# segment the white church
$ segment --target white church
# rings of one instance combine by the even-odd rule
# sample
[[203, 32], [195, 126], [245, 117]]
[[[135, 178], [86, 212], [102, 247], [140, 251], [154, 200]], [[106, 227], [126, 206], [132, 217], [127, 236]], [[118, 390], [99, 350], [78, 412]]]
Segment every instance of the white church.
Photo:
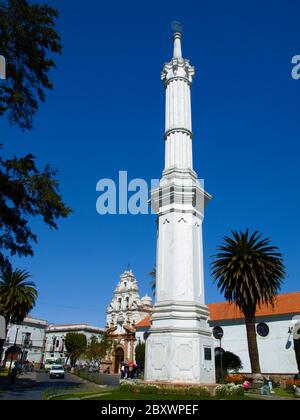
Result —
[[126, 360], [131, 361], [135, 360], [135, 352], [136, 340], [135, 336], [136, 330], [136, 325], [141, 321], [152, 314], [152, 299], [147, 295], [141, 298], [137, 281], [132, 271], [128, 270], [122, 274], [113, 294], [112, 300], [107, 309], [106, 326], [106, 331], [110, 340], [113, 344], [113, 349], [102, 363], [101, 368], [101, 372], [108, 372], [116, 374], [120, 373], [120, 367], [122, 362]]

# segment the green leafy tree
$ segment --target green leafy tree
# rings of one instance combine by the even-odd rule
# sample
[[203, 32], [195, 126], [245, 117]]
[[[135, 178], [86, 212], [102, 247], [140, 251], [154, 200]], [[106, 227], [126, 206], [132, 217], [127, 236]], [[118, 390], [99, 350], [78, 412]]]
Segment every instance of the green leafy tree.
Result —
[[104, 332], [99, 340], [96, 336], [92, 337], [86, 349], [85, 356], [86, 360], [90, 362], [93, 365], [97, 364], [100, 365], [101, 361], [106, 355], [112, 344], [108, 341], [107, 336]]
[[[241, 360], [238, 356], [231, 352], [225, 351], [223, 351], [222, 355], [222, 359], [223, 377], [228, 374], [229, 371], [232, 371], [237, 372], [243, 368], [243, 366]], [[215, 358], [215, 362], [216, 370], [217, 382], [218, 380], [218, 383], [222, 376], [221, 369], [221, 353], [220, 351], [216, 353]]]
[[[62, 52], [60, 37], [55, 28], [55, 22], [59, 12], [47, 5], [31, 4], [26, 0], [0, 0], [0, 54], [6, 57], [7, 69], [7, 79], [0, 82], [0, 117], [5, 115], [11, 124], [15, 124], [23, 130], [32, 128], [33, 118], [38, 110], [40, 101], [44, 102], [46, 95], [46, 90], [54, 88], [48, 74], [55, 65], [53, 55]], [[68, 216], [71, 210], [62, 202], [56, 177], [57, 171], [48, 166], [41, 170], [37, 168], [34, 155], [29, 154], [20, 158], [14, 157], [8, 160], [0, 159], [0, 267], [10, 267], [9, 256], [13, 255], [24, 256], [29, 256], [33, 255], [32, 243], [37, 242], [37, 237], [30, 228], [28, 220], [37, 215], [41, 216], [46, 224], [55, 229], [59, 218]]]
[[32, 244], [37, 242], [37, 237], [32, 231], [29, 225], [29, 220], [33, 216], [41, 216], [44, 222], [53, 229], [57, 229], [57, 219], [67, 217], [71, 211], [62, 201], [59, 191], [58, 181], [55, 178], [56, 172], [48, 166], [41, 172], [36, 168], [34, 156], [30, 154], [18, 160], [15, 156], [12, 160], [3, 161], [0, 157], [0, 266], [4, 267], [9, 265], [9, 256], [13, 255], [24, 256], [33, 256], [33, 251]]
[[252, 373], [261, 373], [257, 343], [255, 320], [255, 316], [257, 308], [264, 304], [269, 305], [274, 305], [274, 299], [278, 293], [285, 275], [285, 269], [282, 256], [277, 247], [271, 245], [269, 238], [262, 239], [262, 235], [256, 231], [250, 236], [248, 229], [244, 232], [232, 231], [232, 237], [225, 236], [224, 240], [224, 244], [217, 249], [221, 252], [214, 256], [214, 260], [212, 264], [212, 273], [219, 289], [224, 295], [226, 300], [230, 302], [234, 302], [244, 315], [246, 325], [249, 355], [252, 369]]
[[62, 50], [60, 37], [55, 28], [55, 22], [59, 14], [57, 10], [45, 4], [31, 4], [26, 0], [1, 0], [0, 5], [0, 53], [6, 58], [7, 66], [7, 78], [5, 82], [0, 83], [0, 116], [6, 114], [10, 123], [18, 125], [23, 130], [32, 128], [33, 118], [39, 109], [39, 102], [44, 102], [46, 95], [45, 91], [54, 88], [49, 76], [49, 72], [55, 65], [52, 54], [60, 54]]
[[77, 361], [81, 356], [85, 354], [87, 346], [87, 339], [85, 335], [86, 334], [78, 333], [68, 333], [65, 338], [65, 345], [67, 352], [69, 358], [70, 358], [71, 362], [71, 366], [74, 367], [75, 366]]
[[145, 362], [145, 343], [140, 341], [139, 342], [136, 347], [135, 352], [135, 357], [137, 364], [142, 368], [140, 369], [144, 370]]

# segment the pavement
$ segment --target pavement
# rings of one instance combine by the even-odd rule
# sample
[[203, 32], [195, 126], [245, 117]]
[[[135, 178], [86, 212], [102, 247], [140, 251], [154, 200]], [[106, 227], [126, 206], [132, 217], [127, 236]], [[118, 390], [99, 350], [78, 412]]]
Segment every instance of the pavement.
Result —
[[251, 394], [245, 394], [248, 395], [246, 396], [251, 398], [252, 397], [256, 399], [264, 400], [269, 401], [276, 401], [287, 400], [291, 400], [296, 401], [296, 400], [300, 401], [300, 399], [298, 399], [291, 397], [290, 398], [288, 397], [279, 396], [274, 394], [269, 395]]
[[[93, 390], [98, 389], [100, 387], [68, 373], [65, 375], [65, 379], [49, 379], [49, 374], [38, 370], [37, 372], [25, 373], [17, 378], [15, 385], [10, 385], [8, 381], [4, 383], [0, 384], [0, 400], [34, 400], [32, 401], [42, 400], [45, 392], [54, 390], [58, 393], [70, 389], [70, 391], [75, 389], [84, 392], [93, 388]], [[113, 386], [117, 386], [119, 383], [119, 378], [112, 375], [103, 375], [103, 381], [104, 385]]]
[[[42, 400], [45, 392], [50, 391], [57, 394], [70, 391], [71, 394], [73, 390], [81, 392], [95, 392], [103, 390], [103, 386], [93, 384], [74, 375], [68, 373], [65, 375], [65, 379], [49, 379], [49, 375], [42, 371], [36, 371], [38, 372], [25, 373], [17, 378], [15, 385], [10, 385], [9, 381], [1, 380], [0, 383], [0, 400], [30, 400], [35, 401]], [[101, 375], [104, 385], [112, 387], [119, 385], [119, 377], [115, 375]], [[281, 400], [296, 399], [273, 395], [264, 396], [249, 393], [248, 396], [265, 400]]]

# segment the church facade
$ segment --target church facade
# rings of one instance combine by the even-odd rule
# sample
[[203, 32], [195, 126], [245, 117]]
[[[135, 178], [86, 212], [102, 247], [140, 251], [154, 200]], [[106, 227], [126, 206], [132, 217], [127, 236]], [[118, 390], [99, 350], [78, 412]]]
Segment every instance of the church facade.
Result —
[[116, 374], [120, 372], [120, 366], [123, 361], [134, 361], [135, 357], [136, 333], [136, 325], [142, 320], [151, 315], [152, 311], [152, 299], [148, 296], [140, 297], [140, 294], [137, 280], [130, 269], [122, 274], [113, 294], [112, 300], [107, 309], [106, 315], [106, 330], [108, 338], [111, 343], [111, 348], [107, 355], [106, 359], [102, 362], [101, 371], [103, 372], [108, 371]]

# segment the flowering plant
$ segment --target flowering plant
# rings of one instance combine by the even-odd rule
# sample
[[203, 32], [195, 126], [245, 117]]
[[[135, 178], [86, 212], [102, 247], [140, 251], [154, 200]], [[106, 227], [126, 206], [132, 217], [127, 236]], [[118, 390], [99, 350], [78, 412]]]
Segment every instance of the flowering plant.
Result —
[[224, 379], [226, 383], [242, 384], [243, 383], [245, 379], [243, 375], [239, 374], [233, 374], [231, 375], [226, 375]]

